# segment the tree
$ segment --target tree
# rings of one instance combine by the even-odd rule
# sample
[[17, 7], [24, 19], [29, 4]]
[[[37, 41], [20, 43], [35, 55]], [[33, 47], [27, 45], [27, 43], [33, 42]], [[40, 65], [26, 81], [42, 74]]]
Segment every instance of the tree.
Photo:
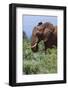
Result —
[[26, 39], [27, 39], [26, 33], [23, 31], [23, 38]]

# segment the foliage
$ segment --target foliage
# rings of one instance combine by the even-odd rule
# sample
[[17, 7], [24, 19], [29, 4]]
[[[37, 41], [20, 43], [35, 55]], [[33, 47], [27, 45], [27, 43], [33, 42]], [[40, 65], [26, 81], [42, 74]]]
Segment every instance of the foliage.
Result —
[[45, 74], [43, 73], [47, 74], [52, 73], [57, 73], [57, 49], [55, 47], [51, 49], [49, 47], [47, 50], [45, 54], [44, 46], [43, 43], [44, 45], [43, 41], [39, 43], [39, 51], [37, 53], [33, 53], [31, 49], [31, 41], [25, 38], [23, 40], [23, 63], [22, 61], [23, 65], [23, 70], [24, 74]]

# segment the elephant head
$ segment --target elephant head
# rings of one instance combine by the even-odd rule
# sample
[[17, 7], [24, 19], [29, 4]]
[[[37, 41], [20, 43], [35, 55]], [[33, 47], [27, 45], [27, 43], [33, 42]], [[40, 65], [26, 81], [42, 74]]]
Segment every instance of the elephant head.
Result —
[[[38, 50], [38, 44], [42, 39], [43, 41], [43, 42], [47, 44], [47, 43], [51, 41], [49, 40], [53, 40], [50, 42], [54, 41], [52, 42], [56, 42], [52, 39], [54, 39], [53, 35], [54, 36], [55, 27], [53, 26], [54, 25], [48, 22], [44, 23], [39, 22], [41, 23], [37, 23], [39, 24], [35, 27], [34, 28], [32, 34], [31, 48], [33, 52], [37, 52]], [[53, 44], [55, 43], [50, 43]], [[56, 36], [56, 35], [55, 34], [55, 36]]]

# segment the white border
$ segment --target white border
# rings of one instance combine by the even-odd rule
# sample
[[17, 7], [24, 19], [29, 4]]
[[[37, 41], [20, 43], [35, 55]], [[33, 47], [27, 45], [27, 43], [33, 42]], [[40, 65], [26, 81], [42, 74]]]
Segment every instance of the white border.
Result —
[[[16, 11], [16, 46], [17, 44], [16, 49], [16, 82], [19, 83], [28, 82], [32, 82], [36, 81], [34, 82], [39, 81], [50, 81], [59, 80], [63, 80], [63, 11], [61, 10], [54, 10], [44, 9], [46, 10], [42, 9], [32, 9], [28, 8], [30, 9], [26, 8], [17, 8]], [[22, 70], [22, 57], [23, 59], [22, 54], [23, 56], [22, 47], [22, 27], [23, 29], [22, 23], [22, 19], [23, 21], [22, 16], [23, 14], [38, 15], [46, 15], [57, 16], [58, 18], [58, 46], [57, 57], [58, 73], [56, 74], [45, 74], [31, 75], [23, 75]]]

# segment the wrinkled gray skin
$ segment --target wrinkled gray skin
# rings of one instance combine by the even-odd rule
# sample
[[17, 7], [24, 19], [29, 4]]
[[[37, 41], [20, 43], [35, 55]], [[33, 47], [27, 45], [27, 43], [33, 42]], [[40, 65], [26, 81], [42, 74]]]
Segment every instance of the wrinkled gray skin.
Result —
[[56, 26], [52, 26], [54, 25], [48, 22], [45, 23], [40, 23], [35, 27], [34, 28], [32, 34], [31, 48], [33, 52], [37, 52], [38, 50], [38, 43], [42, 40], [43, 40], [45, 48], [45, 50], [48, 48], [52, 48], [54, 44], [56, 47], [57, 45], [57, 27]]

